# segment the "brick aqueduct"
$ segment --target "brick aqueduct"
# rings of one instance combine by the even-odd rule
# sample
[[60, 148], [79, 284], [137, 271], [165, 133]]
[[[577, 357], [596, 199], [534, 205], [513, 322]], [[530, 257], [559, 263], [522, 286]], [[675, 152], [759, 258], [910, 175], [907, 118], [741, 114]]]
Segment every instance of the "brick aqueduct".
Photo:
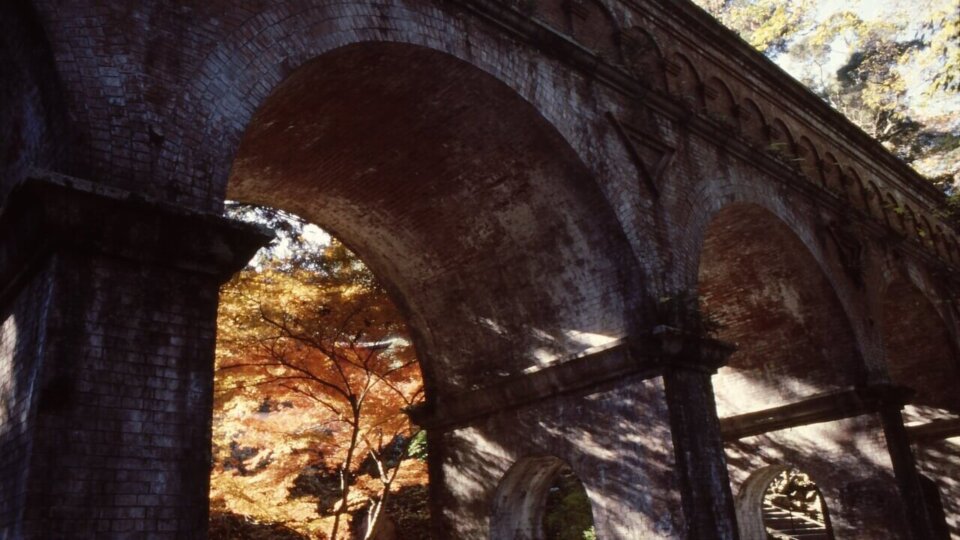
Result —
[[[429, 400], [413, 417], [428, 429], [435, 538], [539, 538], [545, 475], [566, 463], [586, 485], [599, 539], [764, 539], [759, 508], [764, 482], [788, 466], [808, 472], [822, 491], [836, 538], [960, 538], [960, 448], [958, 343], [960, 246], [956, 227], [944, 220], [942, 196], [924, 180], [692, 4], [649, 0], [355, 0], [224, 1], [16, 0], [0, 6], [0, 539], [206, 537], [213, 352], [218, 288], [267, 239], [261, 232], [220, 217], [225, 198], [292, 210], [334, 232], [369, 262], [407, 314], [420, 352]], [[706, 331], [706, 313], [721, 324], [715, 340]]]

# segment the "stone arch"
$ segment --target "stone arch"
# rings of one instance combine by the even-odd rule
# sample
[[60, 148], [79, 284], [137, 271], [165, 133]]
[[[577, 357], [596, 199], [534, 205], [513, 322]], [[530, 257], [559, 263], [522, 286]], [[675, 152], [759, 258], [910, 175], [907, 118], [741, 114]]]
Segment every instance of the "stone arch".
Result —
[[709, 78], [704, 85], [704, 95], [707, 114], [713, 119], [721, 123], [736, 128], [735, 115], [736, 101], [728, 86], [720, 79], [714, 76]]
[[65, 148], [66, 126], [64, 104], [52, 50], [38, 16], [28, 1], [11, 0], [0, 5], [0, 110], [0, 207], [10, 192], [25, 176], [30, 167], [57, 168]]
[[843, 176], [846, 188], [847, 198], [854, 207], [864, 212], [868, 212], [868, 193], [860, 174], [851, 166]]
[[787, 125], [779, 118], [775, 118], [770, 124], [768, 131], [769, 149], [783, 158], [787, 160], [793, 159], [796, 155], [796, 149], [793, 136]]
[[617, 41], [619, 34], [617, 21], [605, 5], [598, 0], [564, 0], [564, 5], [567, 11], [570, 23], [571, 35], [581, 44], [611, 63], [619, 63], [620, 57]]
[[822, 163], [822, 171], [825, 187], [839, 197], [845, 198], [846, 192], [842, 177], [842, 169], [840, 164], [835, 156], [831, 152], [827, 151], [824, 155]]
[[[477, 27], [466, 28], [466, 21], [428, 4], [387, 9], [374, 3], [359, 3], [347, 11], [333, 5], [289, 7], [280, 3], [224, 28], [210, 29], [219, 39], [186, 77], [187, 81], [182, 92], [170, 100], [171, 118], [188, 119], [167, 127], [152, 180], [159, 190], [177, 191], [178, 201], [200, 204], [210, 210], [218, 210], [231, 164], [246, 126], [259, 105], [266, 99], [271, 90], [295, 70], [314, 58], [344, 46], [361, 43], [398, 43], [419, 46], [448, 54], [470, 64], [504, 83], [529, 102], [559, 131], [583, 159], [587, 156], [587, 140], [564, 113], [570, 105], [568, 100], [550, 100], [543, 88], [568, 87], [556, 66], [544, 66], [542, 56], [515, 46], [504, 46], [505, 35]], [[272, 10], [284, 10], [282, 16]], [[447, 28], [439, 34], [435, 28]], [[568, 96], [577, 95], [571, 88]]]
[[[735, 503], [740, 536], [740, 540], [766, 540], [768, 536], [763, 514], [763, 508], [767, 491], [771, 483], [782, 473], [794, 470], [810, 475], [807, 470], [796, 468], [783, 464], [775, 464], [763, 467], [753, 472], [742, 485], [736, 496]], [[831, 524], [829, 507], [834, 505], [828, 504], [822, 484], [813, 478], [824, 515], [828, 539], [833, 540], [833, 533]]]
[[960, 360], [956, 341], [943, 315], [920, 288], [905, 275], [897, 275], [885, 285], [882, 295], [880, 320], [882, 337], [887, 358], [888, 373], [894, 383], [917, 391], [911, 402], [921, 408], [916, 414], [925, 415], [932, 409], [940, 409], [960, 413], [960, 395], [955, 391], [960, 381]]
[[868, 185], [866, 198], [870, 216], [882, 223], [889, 225], [887, 212], [884, 209], [884, 201], [882, 192], [874, 181], [870, 181]]
[[738, 116], [740, 121], [740, 129], [746, 139], [750, 142], [756, 145], [762, 145], [766, 143], [766, 121], [763, 112], [755, 102], [748, 98], [744, 98], [740, 107]]
[[823, 186], [823, 179], [821, 174], [820, 163], [821, 161], [819, 153], [816, 147], [808, 137], [801, 135], [798, 140], [797, 145], [797, 153], [800, 160], [800, 165], [801, 169], [808, 180], [818, 186]]
[[674, 53], [667, 63], [667, 81], [670, 93], [688, 106], [691, 110], [698, 111], [702, 108], [703, 101], [701, 94], [702, 85], [700, 75], [694, 65], [687, 56], [681, 53]]
[[[630, 325], [627, 305], [639, 297], [630, 271], [623, 272], [622, 265], [633, 266], [626, 239], [618, 227], [615, 217], [584, 165], [560, 135], [533, 107], [500, 81], [455, 57], [422, 47], [392, 43], [353, 44], [331, 51], [304, 65], [279, 84], [259, 108], [246, 131], [231, 174], [228, 198], [289, 210], [329, 230], [363, 258], [408, 313], [429, 391], [461, 391], [555, 363], [601, 342], [623, 336]], [[544, 259], [534, 253], [553, 253]]]
[[937, 240], [937, 235], [929, 220], [925, 215], [921, 214], [918, 219], [918, 236], [921, 244], [929, 250], [936, 252]]
[[896, 233], [906, 236], [906, 228], [904, 218], [905, 211], [896, 198], [891, 192], [887, 192], [884, 206], [887, 217], [887, 222]]
[[512, 539], [517, 540], [548, 540], [544, 537], [542, 525], [548, 492], [557, 476], [564, 473], [575, 475], [566, 463], [554, 456], [522, 457], [506, 472], [496, 490], [493, 501], [490, 528], [490, 540]]
[[905, 236], [909, 239], [922, 245], [922, 241], [919, 235], [920, 229], [916, 213], [912, 206], [905, 203], [902, 208], [904, 209], [903, 219]]
[[859, 346], [845, 310], [835, 291], [833, 282], [802, 239], [783, 219], [764, 207], [748, 203], [730, 203], [713, 214], [703, 233], [698, 275], [701, 310], [720, 324], [719, 339], [737, 344], [738, 349], [715, 377], [715, 391], [721, 416], [772, 407], [801, 399], [807, 396], [855, 384], [862, 378]]
[[951, 255], [949, 247], [949, 239], [940, 223], [937, 223], [934, 227], [935, 249], [939, 257], [946, 261], [951, 261]]
[[640, 27], [635, 26], [621, 33], [621, 43], [622, 55], [629, 70], [649, 87], [665, 92], [667, 88], [664, 57], [661, 48], [652, 34]]

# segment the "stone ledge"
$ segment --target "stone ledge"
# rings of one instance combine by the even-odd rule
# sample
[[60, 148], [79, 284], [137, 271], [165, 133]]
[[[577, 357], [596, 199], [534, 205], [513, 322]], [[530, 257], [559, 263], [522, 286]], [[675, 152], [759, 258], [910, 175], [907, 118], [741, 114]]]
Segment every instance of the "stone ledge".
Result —
[[725, 441], [729, 442], [774, 431], [832, 421], [878, 411], [882, 406], [891, 404], [901, 407], [912, 391], [903, 387], [885, 384], [879, 384], [870, 386], [854, 387], [813, 396], [798, 402], [754, 412], [721, 418], [721, 431]]
[[637, 360], [631, 349], [624, 340], [600, 351], [575, 357], [532, 373], [516, 375], [505, 380], [496, 385], [465, 392], [441, 400], [437, 403], [426, 403], [407, 410], [412, 421], [428, 430], [441, 429], [445, 430], [463, 426], [474, 420], [557, 396], [575, 393], [588, 393], [604, 384], [630, 377], [636, 377], [641, 380], [659, 376], [662, 368], [658, 365]]
[[469, 424], [471, 421], [561, 395], [593, 392], [609, 383], [629, 377], [644, 380], [660, 376], [667, 370], [681, 369], [699, 371], [709, 375], [725, 362], [734, 347], [718, 340], [693, 336], [671, 327], [657, 326], [637, 340], [623, 338], [604, 349], [579, 355], [535, 372], [515, 375], [495, 385], [465, 392], [416, 406], [407, 411], [413, 422], [427, 429], [451, 429]]
[[906, 428], [909, 437], [912, 443], [926, 443], [937, 442], [949, 438], [956, 437], [960, 437], [960, 418], [936, 420], [924, 424], [908, 426]]
[[231, 220], [217, 215], [193, 212], [131, 193], [59, 174], [34, 170], [26, 180], [12, 191], [0, 213], [0, 304], [15, 290], [18, 283], [31, 273], [37, 264], [50, 253], [63, 250], [101, 254], [194, 272], [209, 274], [224, 280], [245, 265], [255, 252], [273, 237], [265, 229]]

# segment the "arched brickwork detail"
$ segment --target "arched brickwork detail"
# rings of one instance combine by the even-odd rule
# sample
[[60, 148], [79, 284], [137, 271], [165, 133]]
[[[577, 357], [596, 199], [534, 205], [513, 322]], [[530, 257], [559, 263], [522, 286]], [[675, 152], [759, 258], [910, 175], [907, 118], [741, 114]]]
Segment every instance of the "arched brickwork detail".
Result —
[[749, 98], [745, 98], [742, 102], [739, 111], [740, 128], [746, 139], [756, 145], [766, 145], [766, 132], [767, 130], [765, 116], [757, 104]]
[[951, 261], [952, 259], [949, 247], [949, 241], [947, 236], [945, 235], [943, 227], [939, 224], [934, 226], [934, 247], [939, 257], [946, 261]]
[[823, 179], [821, 175], [820, 165], [821, 159], [818, 150], [808, 137], [804, 136], [800, 136], [797, 143], [797, 151], [801, 169], [808, 180], [812, 183], [818, 186], [823, 186]]
[[702, 107], [703, 100], [701, 94], [702, 83], [700, 75], [692, 62], [684, 55], [680, 53], [674, 53], [667, 62], [667, 81], [670, 93], [675, 97], [681, 100], [686, 106], [695, 111], [699, 111]]
[[667, 86], [665, 67], [665, 62], [661, 48], [652, 34], [642, 28], [635, 26], [623, 32], [620, 39], [623, 59], [628, 69], [645, 84], [651, 88], [666, 92]]
[[[298, 66], [323, 53], [356, 42], [396, 42], [414, 44], [451, 54], [497, 77], [533, 103], [564, 134], [579, 153], [587, 143], [581, 130], [563, 116], [571, 101], [550, 99], [544, 88], [556, 88], [572, 98], [577, 92], [564, 82], [556, 62], [546, 61], [531, 49], [518, 48], [509, 37], [482, 26], [466, 27], [467, 21], [432, 3], [382, 5], [360, 2], [347, 5], [295, 1], [271, 3], [253, 15], [218, 3], [207, 3], [195, 17], [187, 17], [172, 6], [156, 10], [156, 25], [175, 27], [180, 34], [168, 42], [141, 42], [138, 36], [125, 35], [103, 46], [109, 60], [150, 49], [148, 70], [142, 73], [124, 73], [117, 67], [87, 67], [87, 63], [105, 60], [70, 57], [70, 45], [64, 42], [56, 50], [58, 64], [70, 71], [66, 82], [74, 95], [91, 106], [71, 112], [81, 134], [137, 133], [144, 142], [124, 147], [93, 139], [77, 148], [78, 172], [164, 199], [216, 210], [244, 126], [271, 89]], [[117, 92], [128, 93], [126, 89], [147, 88], [147, 92], [131, 91], [125, 103], [101, 95], [101, 70], [117, 70]], [[101, 28], [119, 28], [131, 25], [130, 12], [113, 13], [83, 18], [82, 23]], [[45, 14], [59, 24], [59, 17], [73, 18], [74, 12], [44, 6]], [[175, 49], [189, 42], [189, 57]]]
[[491, 516], [490, 539], [545, 540], [543, 528], [544, 514], [548, 492], [557, 475], [565, 473], [572, 474], [571, 467], [555, 456], [522, 457], [506, 473], [498, 486], [494, 496]]
[[889, 226], [888, 215], [884, 207], [884, 203], [883, 194], [875, 182], [869, 181], [867, 189], [867, 199], [870, 216], [882, 224]]
[[920, 215], [918, 219], [918, 235], [920, 243], [927, 249], [931, 251], [935, 254], [937, 253], [937, 241], [936, 232], [931, 225], [930, 221], [924, 215]]
[[567, 3], [563, 0], [534, 0], [527, 4], [532, 12], [532, 15], [560, 32], [568, 35], [572, 33], [570, 25]]
[[905, 214], [905, 210], [893, 194], [889, 192], [886, 193], [884, 206], [887, 217], [887, 222], [896, 233], [906, 237]]
[[788, 162], [796, 157], [795, 144], [793, 136], [786, 124], [780, 118], [775, 118], [770, 124], [768, 132], [768, 149], [773, 153]]
[[597, 0], [563, 0], [569, 17], [572, 35], [577, 41], [609, 62], [614, 63], [620, 62], [619, 47], [617, 41], [619, 34], [617, 21], [605, 6]]
[[910, 240], [916, 243], [923, 244], [922, 240], [919, 235], [920, 230], [915, 210], [908, 204], [904, 204], [903, 207], [904, 211], [903, 218], [905, 236]]
[[736, 129], [736, 119], [735, 115], [736, 101], [732, 93], [726, 84], [720, 79], [714, 76], [709, 78], [704, 85], [704, 94], [706, 114], [712, 119], [722, 124], [730, 127]]
[[836, 157], [829, 151], [824, 153], [823, 157], [822, 166], [824, 181], [826, 188], [835, 195], [842, 198], [846, 198], [846, 189], [843, 182], [842, 173], [842, 168]]
[[856, 208], [864, 212], [868, 212], [868, 200], [867, 202], [868, 193], [861, 177], [855, 169], [849, 167], [843, 176], [845, 185], [847, 192], [847, 200]]

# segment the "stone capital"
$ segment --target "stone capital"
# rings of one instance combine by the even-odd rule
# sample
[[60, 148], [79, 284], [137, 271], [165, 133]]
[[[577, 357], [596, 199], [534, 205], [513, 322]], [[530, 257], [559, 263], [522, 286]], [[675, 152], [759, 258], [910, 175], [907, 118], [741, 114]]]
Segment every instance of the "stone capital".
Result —
[[271, 234], [265, 229], [231, 220], [218, 215], [187, 211], [137, 194], [103, 186], [84, 180], [42, 171], [35, 171], [13, 191], [0, 211], [0, 298], [4, 297], [47, 254], [63, 251], [105, 255], [216, 276], [223, 281], [242, 267], [256, 251], [270, 240]]
[[681, 369], [697, 371], [712, 374], [725, 364], [736, 349], [734, 345], [721, 340], [667, 325], [657, 325], [639, 337], [639, 342], [644, 356], [651, 358], [665, 369]]

